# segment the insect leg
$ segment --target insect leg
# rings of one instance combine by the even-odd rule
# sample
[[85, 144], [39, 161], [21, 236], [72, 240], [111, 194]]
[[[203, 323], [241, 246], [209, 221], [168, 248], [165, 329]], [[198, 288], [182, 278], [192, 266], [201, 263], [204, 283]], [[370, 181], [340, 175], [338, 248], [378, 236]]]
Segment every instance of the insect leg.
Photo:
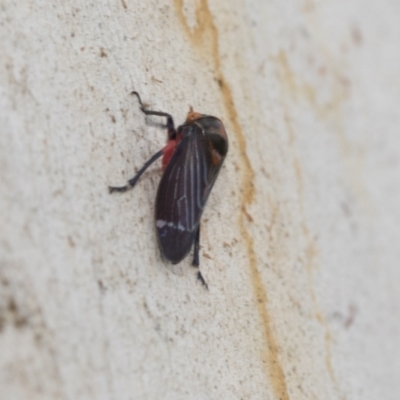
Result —
[[139, 94], [135, 91], [131, 92], [132, 95], [136, 95], [139, 101], [140, 105], [140, 109], [143, 113], [147, 115], [151, 115], [162, 116], [167, 118], [167, 124], [166, 124], [168, 132], [168, 139], [174, 139], [176, 136], [176, 131], [174, 125], [173, 117], [169, 114], [165, 112], [148, 110], [145, 108], [142, 102]]
[[[197, 230], [194, 242], [194, 255], [192, 265], [198, 268], [200, 263], [199, 260], [200, 239], [200, 238], [200, 224]], [[200, 271], [197, 273], [197, 277], [206, 289], [208, 289], [208, 286]]]
[[200, 280], [200, 281], [204, 287], [208, 290], [208, 286], [202, 275], [200, 271], [199, 271], [197, 275], [198, 280]]
[[196, 267], [199, 267], [200, 264], [199, 259], [200, 240], [200, 224], [197, 229], [197, 230], [194, 242], [194, 253], [192, 265]]
[[125, 186], [117, 187], [109, 186], [109, 193], [118, 192], [124, 192], [134, 187], [140, 177], [150, 165], [160, 157], [163, 155], [163, 150], [160, 150], [151, 157], [142, 167], [136, 174], [132, 179], [128, 180], [128, 184]]

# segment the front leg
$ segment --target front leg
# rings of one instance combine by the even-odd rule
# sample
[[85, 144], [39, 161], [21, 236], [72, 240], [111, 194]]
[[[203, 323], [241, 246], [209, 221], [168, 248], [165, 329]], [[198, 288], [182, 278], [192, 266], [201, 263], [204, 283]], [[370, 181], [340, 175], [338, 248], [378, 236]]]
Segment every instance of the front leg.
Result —
[[159, 111], [155, 111], [146, 109], [142, 101], [138, 92], [134, 91], [130, 93], [133, 95], [136, 95], [139, 101], [141, 111], [145, 114], [148, 115], [152, 115], [165, 117], [167, 118], [167, 122], [166, 126], [168, 131], [168, 139], [175, 139], [177, 134], [176, 130], [175, 129], [173, 118], [169, 113]]
[[117, 187], [109, 186], [109, 193], [118, 192], [125, 192], [130, 189], [134, 187], [140, 177], [151, 164], [153, 163], [160, 157], [164, 154], [164, 149], [163, 149], [153, 155], [143, 166], [132, 179], [129, 180], [127, 185], [119, 187]]

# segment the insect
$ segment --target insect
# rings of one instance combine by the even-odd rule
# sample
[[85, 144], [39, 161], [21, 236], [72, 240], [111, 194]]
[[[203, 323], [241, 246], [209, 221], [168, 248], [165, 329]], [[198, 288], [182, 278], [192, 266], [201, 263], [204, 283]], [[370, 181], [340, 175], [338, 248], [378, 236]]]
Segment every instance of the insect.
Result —
[[[213, 116], [205, 115], [195, 112], [191, 108], [184, 123], [176, 129], [171, 115], [165, 112], [148, 110], [142, 103], [140, 96], [136, 91], [130, 94], [137, 96], [140, 106], [140, 110], [147, 115], [166, 117], [166, 125], [168, 136], [166, 146], [153, 155], [139, 170], [133, 178], [128, 181], [127, 185], [119, 187], [109, 186], [109, 192], [124, 192], [134, 187], [140, 177], [151, 164], [161, 157], [163, 173], [158, 187], [155, 208], [155, 224], [158, 243], [162, 258], [175, 264], [184, 259], [190, 251], [194, 243], [194, 251], [192, 265], [198, 268], [200, 264], [199, 258], [200, 236], [200, 221], [204, 207], [226, 156], [228, 149], [228, 140], [224, 126], [220, 119]], [[200, 271], [197, 275], [202, 284], [208, 287]]]

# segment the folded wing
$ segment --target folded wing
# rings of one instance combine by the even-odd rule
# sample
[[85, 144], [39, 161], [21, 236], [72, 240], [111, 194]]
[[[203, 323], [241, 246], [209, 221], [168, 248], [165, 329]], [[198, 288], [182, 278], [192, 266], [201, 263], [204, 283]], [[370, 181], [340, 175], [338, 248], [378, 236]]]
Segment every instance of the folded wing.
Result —
[[174, 263], [180, 262], [189, 252], [193, 243], [203, 210], [209, 194], [224, 159], [215, 164], [213, 157], [213, 147], [207, 135], [199, 126], [192, 124], [186, 128], [184, 134], [164, 172], [159, 185], [156, 201], [155, 216], [158, 241], [163, 258]]

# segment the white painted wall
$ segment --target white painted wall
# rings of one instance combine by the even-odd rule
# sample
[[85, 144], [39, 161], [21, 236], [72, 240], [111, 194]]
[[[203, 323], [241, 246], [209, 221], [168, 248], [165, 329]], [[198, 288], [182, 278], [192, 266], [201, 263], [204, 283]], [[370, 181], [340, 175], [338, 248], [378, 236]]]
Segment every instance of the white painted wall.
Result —
[[[400, 390], [400, 265], [400, 50], [400, 3], [394, 0], [370, 1], [257, 1], [253, 0], [57, 1], [2, 1], [0, 17], [0, 224], [0, 399], [272, 399], [363, 399], [398, 399]], [[124, 195], [108, 195], [106, 186], [123, 184], [165, 142], [165, 134], [139, 111], [137, 101], [128, 94], [135, 88], [152, 108], [172, 112], [178, 123], [184, 120], [189, 103], [198, 111], [219, 116], [227, 126], [231, 149], [205, 212], [202, 228], [201, 269], [210, 286], [208, 293], [197, 281], [189, 258], [175, 269], [161, 261], [155, 241], [153, 214], [155, 192], [160, 175], [159, 166], [153, 166], [134, 190]]]

